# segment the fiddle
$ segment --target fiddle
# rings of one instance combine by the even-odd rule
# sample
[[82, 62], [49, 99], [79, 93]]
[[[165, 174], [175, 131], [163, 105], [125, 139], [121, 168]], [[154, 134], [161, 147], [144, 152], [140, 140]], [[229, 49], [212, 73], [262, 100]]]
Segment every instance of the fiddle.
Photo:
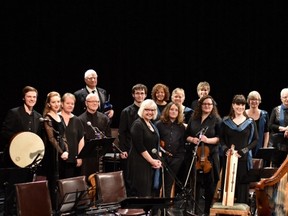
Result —
[[[203, 170], [204, 173], [207, 173], [211, 171], [212, 167], [212, 165], [210, 161], [208, 160], [209, 154], [210, 151], [208, 146], [205, 146], [203, 142], [199, 141], [201, 144], [201, 148], [198, 148], [197, 151], [197, 156], [196, 169], [199, 170]], [[199, 146], [199, 143], [198, 144]]]

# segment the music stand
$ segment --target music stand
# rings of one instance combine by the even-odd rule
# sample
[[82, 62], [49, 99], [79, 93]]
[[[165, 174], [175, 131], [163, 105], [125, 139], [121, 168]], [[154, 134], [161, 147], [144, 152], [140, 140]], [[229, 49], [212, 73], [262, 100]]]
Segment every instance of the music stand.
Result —
[[121, 208], [136, 209], [143, 209], [146, 213], [147, 216], [149, 212], [149, 211], [153, 209], [159, 209], [168, 208], [173, 205], [174, 198], [170, 198], [150, 197], [128, 197], [120, 202]]
[[99, 160], [99, 157], [104, 155], [112, 148], [112, 144], [115, 139], [116, 138], [112, 138], [106, 137], [108, 138], [97, 139], [93, 139], [86, 142], [83, 148], [80, 153], [79, 152], [78, 158], [84, 158], [97, 157]]
[[75, 213], [81, 210], [84, 210], [88, 208], [90, 206], [86, 204], [83, 204], [83, 201], [88, 200], [89, 200], [89, 197], [85, 197], [85, 195], [89, 192], [86, 190], [82, 190], [84, 191], [78, 191], [66, 193], [61, 203], [58, 211], [61, 215], [61, 213], [75, 212]]
[[260, 148], [257, 153], [255, 157], [256, 158], [261, 158], [267, 163], [263, 163], [266, 164], [264, 165], [269, 164], [270, 167], [272, 162], [274, 163], [277, 162], [278, 159], [280, 159], [280, 151], [277, 149], [273, 147], [269, 147], [267, 148]]

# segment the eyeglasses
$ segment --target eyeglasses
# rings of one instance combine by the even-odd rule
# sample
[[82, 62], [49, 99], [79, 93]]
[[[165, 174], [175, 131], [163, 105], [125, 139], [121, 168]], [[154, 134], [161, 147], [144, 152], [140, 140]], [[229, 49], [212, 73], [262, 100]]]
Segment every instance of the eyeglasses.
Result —
[[96, 77], [87, 77], [86, 79], [91, 81], [92, 80], [94, 79], [95, 80], [98, 78]]
[[143, 92], [136, 92], [133, 94], [140, 95], [145, 95], [145, 93]]
[[145, 108], [147, 109], [143, 109], [148, 112], [150, 111], [151, 112], [155, 112], [157, 110], [155, 109], [151, 109]]
[[86, 101], [89, 103], [99, 103], [101, 101]]
[[212, 106], [214, 104], [212, 103], [202, 103], [203, 106], [207, 105], [208, 106]]

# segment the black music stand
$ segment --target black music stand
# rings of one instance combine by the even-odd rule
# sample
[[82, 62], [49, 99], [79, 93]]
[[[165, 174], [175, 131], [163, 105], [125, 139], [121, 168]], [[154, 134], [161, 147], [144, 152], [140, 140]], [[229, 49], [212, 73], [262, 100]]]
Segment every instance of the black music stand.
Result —
[[83, 213], [85, 209], [89, 208], [89, 205], [83, 204], [83, 200], [85, 204], [85, 201], [91, 199], [87, 196], [86, 198], [85, 196], [89, 192], [86, 190], [82, 190], [84, 191], [78, 191], [66, 193], [61, 202], [60, 205], [58, 212], [60, 215], [64, 213], [71, 213], [78, 214]]
[[173, 205], [174, 198], [170, 198], [150, 197], [127, 197], [127, 198], [123, 200], [120, 202], [121, 208], [136, 209], [142, 209], [145, 211], [146, 215], [149, 215], [149, 211], [153, 209], [159, 209], [168, 208]]
[[265, 161], [264, 166], [268, 165], [271, 166], [271, 164], [275, 163], [278, 164], [277, 162], [280, 157], [280, 151], [277, 149], [273, 147], [270, 147], [266, 148], [260, 148], [257, 153], [255, 157], [256, 158], [261, 158]]
[[79, 152], [78, 158], [86, 158], [97, 157], [97, 159], [106, 154], [112, 147], [112, 143], [114, 142], [115, 138], [109, 137], [105, 138], [99, 139], [93, 139], [86, 142], [83, 148], [80, 153]]

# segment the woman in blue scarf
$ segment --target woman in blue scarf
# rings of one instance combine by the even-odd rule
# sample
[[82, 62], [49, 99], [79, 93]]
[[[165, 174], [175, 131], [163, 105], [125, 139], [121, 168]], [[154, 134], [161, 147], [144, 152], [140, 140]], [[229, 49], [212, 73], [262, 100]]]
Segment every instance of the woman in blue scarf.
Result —
[[281, 90], [280, 96], [282, 104], [273, 108], [270, 118], [269, 123], [269, 128], [271, 132], [270, 139], [270, 145], [278, 149], [280, 153], [277, 153], [277, 157], [272, 158], [272, 161], [276, 167], [280, 166], [287, 156], [288, 148], [288, 88], [285, 88]]
[[[252, 154], [251, 150], [257, 145], [258, 139], [258, 134], [255, 122], [252, 118], [249, 118], [245, 111], [246, 100], [244, 95], [235, 95], [232, 101], [230, 112], [228, 116], [224, 117], [221, 125], [220, 136], [220, 142], [223, 152], [227, 156], [230, 151], [232, 151], [232, 145], [236, 146], [235, 147], [236, 155], [238, 158], [238, 163], [236, 179], [235, 198], [235, 202], [240, 203], [244, 203], [248, 204], [249, 198], [249, 180], [247, 182], [248, 172], [251, 168], [252, 164]], [[224, 155], [224, 161], [222, 175], [222, 179], [225, 180], [225, 172], [227, 159]], [[224, 181], [222, 181], [222, 188], [224, 188]]]
[[259, 149], [262, 148], [266, 148], [268, 147], [269, 139], [269, 125], [268, 127], [269, 120], [269, 116], [268, 112], [259, 108], [259, 106], [261, 102], [261, 97], [258, 91], [252, 91], [248, 94], [247, 98], [247, 102], [250, 108], [246, 110], [247, 115], [251, 118], [254, 119], [257, 126], [257, 129], [259, 137], [258, 143], [254, 149], [252, 149], [252, 157], [256, 156]]

